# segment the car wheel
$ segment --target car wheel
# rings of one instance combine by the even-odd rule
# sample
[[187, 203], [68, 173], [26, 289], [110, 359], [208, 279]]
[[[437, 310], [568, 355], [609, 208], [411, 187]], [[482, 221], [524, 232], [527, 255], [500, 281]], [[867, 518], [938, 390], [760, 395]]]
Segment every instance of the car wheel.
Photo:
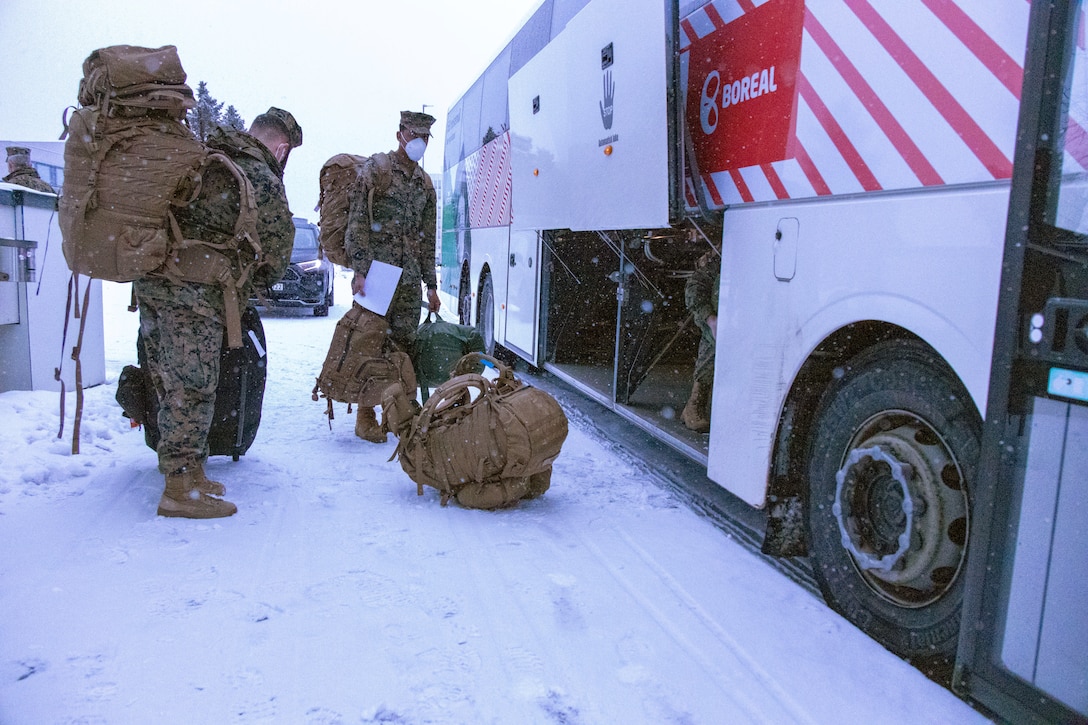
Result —
[[915, 341], [893, 341], [878, 345], [843, 368], [838, 382], [824, 397], [815, 422], [808, 463], [808, 522], [814, 574], [828, 604], [881, 644], [931, 674], [946, 676], [956, 655], [970, 525], [971, 495], [979, 452], [982, 423], [968, 393], [936, 354]]

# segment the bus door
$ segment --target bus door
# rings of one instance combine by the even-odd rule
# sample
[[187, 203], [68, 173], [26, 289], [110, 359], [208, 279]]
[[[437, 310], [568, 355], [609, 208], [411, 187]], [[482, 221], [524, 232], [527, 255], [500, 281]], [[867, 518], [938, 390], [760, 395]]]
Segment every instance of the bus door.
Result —
[[1031, 20], [990, 387], [976, 501], [960, 644], [953, 686], [957, 691], [1011, 722], [1088, 723], [1088, 171], [1088, 55], [1085, 48], [1085, 10], [1083, 0], [1031, 3]]

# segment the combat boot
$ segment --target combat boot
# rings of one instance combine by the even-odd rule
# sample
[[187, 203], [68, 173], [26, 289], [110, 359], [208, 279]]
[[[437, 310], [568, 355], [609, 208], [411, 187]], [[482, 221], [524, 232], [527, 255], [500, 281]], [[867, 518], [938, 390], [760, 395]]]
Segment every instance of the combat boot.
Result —
[[356, 436], [364, 440], [375, 443], [385, 443], [387, 434], [384, 429], [378, 424], [374, 409], [373, 407], [361, 406], [357, 408], [357, 416], [355, 428], [355, 432]]
[[161, 516], [203, 519], [227, 517], [236, 513], [237, 508], [233, 503], [204, 494], [197, 488], [198, 484], [194, 467], [170, 474], [166, 474], [164, 492], [160, 500], [157, 513]]
[[710, 428], [709, 410], [710, 406], [710, 388], [695, 381], [691, 394], [680, 416], [684, 426], [693, 431], [703, 433], [709, 432]]
[[221, 497], [225, 495], [226, 489], [222, 483], [208, 479], [205, 472], [203, 463], [198, 463], [192, 467], [195, 478], [195, 489], [206, 495]]

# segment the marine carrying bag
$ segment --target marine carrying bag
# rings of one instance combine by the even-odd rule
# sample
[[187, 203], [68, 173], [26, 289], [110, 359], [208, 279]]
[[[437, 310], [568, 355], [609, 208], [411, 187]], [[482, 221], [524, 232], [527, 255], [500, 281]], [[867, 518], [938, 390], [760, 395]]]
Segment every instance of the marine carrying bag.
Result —
[[[392, 184], [392, 161], [388, 153], [381, 152], [366, 156], [343, 153], [335, 155], [326, 161], [319, 173], [319, 201], [316, 209], [319, 213], [320, 245], [327, 258], [334, 263], [350, 269], [352, 265], [346, 247], [346, 234], [353, 192], [357, 179], [364, 174], [373, 182], [367, 193], [367, 211], [370, 231], [375, 229], [373, 206], [375, 196], [381, 196]], [[425, 188], [434, 190], [430, 176], [418, 168], [414, 173], [420, 177]]]
[[[64, 258], [73, 274], [69, 284], [69, 309], [78, 290], [78, 275], [125, 283], [156, 273], [172, 280], [218, 285], [223, 289], [228, 347], [242, 347], [241, 295], [262, 255], [256, 230], [256, 206], [254, 190], [242, 171], [225, 155], [209, 151], [181, 121], [195, 102], [175, 46], [152, 48], [118, 45], [95, 50], [85, 59], [77, 99], [80, 107], [64, 114], [64, 179], [58, 208]], [[199, 196], [202, 172], [213, 162], [224, 166], [237, 180], [240, 205], [232, 239], [225, 245], [184, 239], [172, 210], [187, 205]], [[73, 433], [73, 454], [78, 453], [82, 399], [80, 346], [78, 342], [71, 355], [75, 363], [77, 403]], [[79, 336], [81, 341], [91, 285], [85, 287]], [[65, 390], [62, 384], [60, 405], [63, 414]]]
[[[65, 117], [65, 171], [59, 210], [63, 252], [71, 272], [109, 281], [130, 282], [152, 274], [180, 281], [219, 285], [225, 293], [229, 347], [241, 347], [241, 295], [262, 255], [256, 230], [256, 203], [252, 186], [242, 171], [226, 155], [207, 149], [180, 120], [194, 101], [174, 45], [155, 49], [121, 45], [96, 50], [84, 61], [78, 99], [81, 106]], [[212, 164], [222, 165], [237, 181], [241, 207], [230, 242], [223, 244], [184, 238], [172, 211], [187, 205], [199, 196], [202, 174]]]
[[[393, 458], [399, 458], [402, 468], [417, 485], [417, 493], [422, 496], [424, 484], [440, 491], [443, 506], [452, 497], [467, 508], [494, 509], [514, 505], [518, 500], [538, 497], [550, 487], [552, 466], [568, 433], [567, 417], [555, 399], [548, 393], [519, 381], [508, 366], [482, 353], [472, 353], [459, 360], [454, 377], [436, 388], [421, 409], [394, 387], [383, 394], [383, 425], [400, 439]], [[471, 371], [483, 362], [500, 372], [494, 381]]]
[[333, 417], [333, 401], [345, 402], [359, 406], [373, 407], [381, 403], [383, 390], [398, 382], [404, 391], [414, 396], [417, 382], [410, 358], [402, 351], [389, 349], [389, 327], [386, 319], [355, 303], [336, 325], [327, 355], [312, 392], [312, 399], [316, 401], [321, 397], [328, 399], [327, 414], [331, 421]]

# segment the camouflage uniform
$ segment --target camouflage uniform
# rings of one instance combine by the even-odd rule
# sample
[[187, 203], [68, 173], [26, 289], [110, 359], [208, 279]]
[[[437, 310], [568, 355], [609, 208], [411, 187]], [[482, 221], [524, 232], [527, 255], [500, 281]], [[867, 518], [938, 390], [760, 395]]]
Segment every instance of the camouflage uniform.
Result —
[[[161, 437], [158, 448], [159, 470], [167, 474], [206, 460], [208, 453], [207, 437], [212, 422], [225, 330], [224, 297], [220, 286], [172, 281], [160, 276], [150, 276], [133, 282], [140, 308], [141, 333], [146, 349], [148, 365], [161, 405], [158, 420]], [[225, 153], [241, 168], [253, 186], [257, 204], [257, 230], [264, 260], [255, 275], [255, 284], [262, 285], [278, 281], [289, 263], [294, 235], [293, 218], [286, 199], [280, 163], [262, 143], [245, 132], [221, 128], [211, 134], [207, 145]], [[236, 180], [226, 169], [214, 164], [204, 174], [200, 197], [175, 215], [184, 237], [220, 243], [231, 240], [240, 205]], [[241, 298], [244, 305], [250, 290], [243, 290]]]
[[706, 322], [708, 316], [717, 314], [719, 291], [720, 255], [715, 249], [706, 253], [697, 261], [695, 270], [685, 285], [685, 302], [687, 307], [693, 314], [694, 320], [701, 332], [701, 336], [695, 365], [694, 380], [712, 387], [714, 370], [715, 338]]
[[[436, 195], [429, 178], [417, 163], [403, 159], [395, 152], [373, 156], [365, 163], [353, 188], [345, 237], [345, 246], [354, 271], [365, 277], [374, 259], [400, 267], [403, 271], [387, 315], [394, 342], [412, 356], [411, 338], [421, 321], [421, 281], [430, 289], [437, 289], [435, 266], [436, 222]], [[374, 199], [369, 203], [371, 191]]]
[[41, 179], [37, 171], [29, 164], [30, 149], [25, 147], [6, 147], [9, 162], [14, 156], [18, 161], [14, 170], [2, 179], [3, 182], [21, 186], [46, 193], [55, 194], [56, 192], [48, 183]]

